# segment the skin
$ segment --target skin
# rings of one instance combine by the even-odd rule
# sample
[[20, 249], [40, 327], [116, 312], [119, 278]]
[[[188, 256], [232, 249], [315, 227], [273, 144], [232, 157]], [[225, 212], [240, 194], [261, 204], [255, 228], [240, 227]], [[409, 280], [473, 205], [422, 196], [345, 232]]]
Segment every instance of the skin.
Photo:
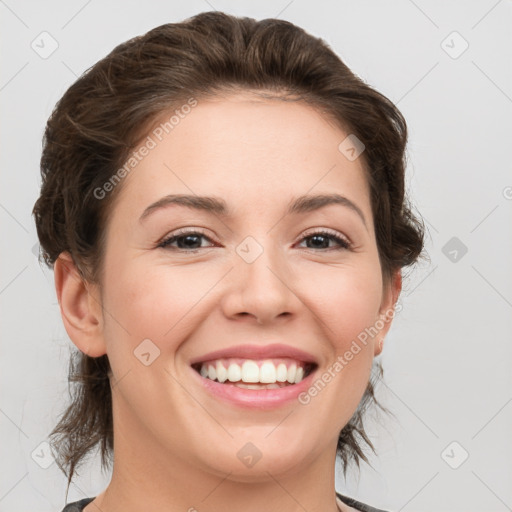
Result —
[[[368, 186], [360, 158], [350, 162], [337, 148], [348, 135], [308, 105], [260, 98], [246, 92], [200, 102], [125, 178], [108, 222], [102, 286], [81, 281], [71, 258], [64, 252], [55, 265], [55, 282], [64, 324], [71, 339], [80, 350], [94, 357], [107, 353], [112, 367], [115, 460], [111, 485], [85, 508], [85, 512], [186, 511], [338, 511], [335, 499], [335, 453], [338, 434], [354, 413], [368, 382], [373, 358], [378, 354], [391, 322], [387, 317], [383, 327], [307, 406], [294, 402], [271, 411], [241, 409], [212, 397], [192, 379], [189, 361], [208, 352], [244, 343], [266, 344], [277, 342], [292, 345], [316, 355], [320, 374], [349, 349], [353, 339], [393, 308], [402, 286], [399, 271], [385, 287], [374, 232]], [[155, 211], [140, 223], [139, 218], [147, 206], [170, 193], [213, 195], [223, 198], [234, 213], [228, 218], [175, 205]], [[284, 216], [288, 203], [298, 195], [335, 192], [347, 197], [361, 209], [367, 224], [347, 206], [331, 205], [317, 211]], [[198, 238], [199, 252], [157, 247], [160, 240], [181, 228], [201, 228], [207, 238]], [[303, 236], [322, 229], [330, 229], [352, 241], [352, 248], [341, 248], [329, 237], [320, 249]], [[263, 253], [250, 265], [234, 251], [246, 236], [252, 236], [263, 248]], [[133, 353], [143, 339], [149, 339], [160, 349], [160, 356], [146, 367]], [[248, 441], [257, 446], [263, 457], [249, 469], [235, 455]]]

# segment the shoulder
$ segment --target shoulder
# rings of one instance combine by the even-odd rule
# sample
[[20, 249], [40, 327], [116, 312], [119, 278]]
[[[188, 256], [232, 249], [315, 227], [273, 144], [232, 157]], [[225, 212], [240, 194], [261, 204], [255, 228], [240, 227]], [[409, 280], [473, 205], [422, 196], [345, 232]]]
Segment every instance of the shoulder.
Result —
[[349, 497], [336, 493], [337, 496], [344, 504], [348, 505], [357, 511], [364, 512], [387, 512], [382, 509], [379, 509], [366, 504]]
[[82, 512], [86, 505], [87, 505], [95, 499], [95, 497], [91, 497], [89, 498], [85, 498], [81, 500], [71, 503], [67, 504], [62, 511], [63, 512]]

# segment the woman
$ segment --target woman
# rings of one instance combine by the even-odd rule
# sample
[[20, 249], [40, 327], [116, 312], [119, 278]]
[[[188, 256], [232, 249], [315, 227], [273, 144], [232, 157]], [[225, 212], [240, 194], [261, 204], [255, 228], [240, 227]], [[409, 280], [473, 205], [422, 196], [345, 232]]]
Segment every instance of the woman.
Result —
[[375, 401], [373, 387], [381, 372], [378, 356], [392, 320], [401, 288], [401, 269], [417, 260], [424, 244], [422, 226], [411, 213], [404, 196], [404, 156], [407, 134], [404, 118], [389, 100], [356, 77], [323, 41], [284, 20], [239, 18], [208, 11], [179, 24], [166, 24], [118, 46], [73, 84], [58, 103], [47, 124], [41, 163], [43, 184], [33, 211], [46, 263], [54, 268], [56, 290], [66, 331], [78, 349], [69, 377], [77, 384], [71, 404], [52, 433], [54, 454], [70, 485], [76, 467], [96, 446], [101, 448], [103, 468], [113, 462], [111, 482], [102, 494], [67, 505], [65, 511], [215, 510], [274, 511], [379, 510], [335, 491], [335, 461], [338, 454], [345, 474], [349, 463], [366, 459], [361, 443], [373, 447], [362, 426], [363, 412]]

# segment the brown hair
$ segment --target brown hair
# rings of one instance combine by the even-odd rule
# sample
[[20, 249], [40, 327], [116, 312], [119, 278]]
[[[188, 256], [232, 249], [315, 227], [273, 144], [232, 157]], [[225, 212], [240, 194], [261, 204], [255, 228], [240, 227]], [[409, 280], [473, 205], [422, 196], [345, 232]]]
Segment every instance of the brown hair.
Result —
[[[44, 260], [50, 268], [63, 251], [69, 251], [84, 280], [100, 283], [107, 213], [111, 211], [122, 183], [100, 201], [93, 192], [105, 184], [124, 163], [148, 129], [163, 113], [184, 103], [191, 97], [203, 98], [233, 91], [250, 90], [284, 99], [297, 98], [329, 116], [341, 127], [358, 138], [365, 146], [363, 157], [370, 187], [376, 238], [385, 283], [393, 272], [416, 261], [423, 249], [423, 225], [411, 212], [405, 197], [404, 181], [407, 128], [404, 118], [392, 102], [354, 75], [326, 43], [289, 22], [276, 19], [255, 20], [247, 17], [235, 17], [219, 12], [205, 12], [179, 23], [163, 25], [122, 44], [84, 73], [63, 95], [48, 120], [44, 136], [41, 163], [42, 189], [33, 211]], [[76, 467], [93, 448], [100, 445], [102, 469], [112, 463], [113, 429], [109, 363], [107, 355], [93, 358], [78, 352], [71, 356], [69, 381], [76, 383], [71, 403], [50, 435], [51, 443], [58, 465], [68, 477], [68, 490]], [[337, 449], [345, 474], [349, 461], [368, 460], [360, 445], [361, 440], [375, 450], [363, 427], [362, 417], [372, 402], [384, 410], [374, 397], [374, 383], [383, 374], [380, 362], [374, 362], [373, 372], [364, 395], [354, 415], [340, 433]]]

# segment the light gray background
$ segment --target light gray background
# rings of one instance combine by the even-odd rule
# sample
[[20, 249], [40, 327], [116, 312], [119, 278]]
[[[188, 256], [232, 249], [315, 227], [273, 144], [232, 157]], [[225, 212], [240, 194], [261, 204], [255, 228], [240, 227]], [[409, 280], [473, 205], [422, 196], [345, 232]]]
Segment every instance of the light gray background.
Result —
[[[104, 1], [92, 0], [30, 1], [0, 0], [0, 22], [3, 54], [0, 81], [2, 164], [0, 191], [1, 252], [0, 295], [1, 310], [0, 511], [58, 512], [64, 504], [65, 479], [54, 462], [46, 470], [38, 465], [52, 462], [43, 444], [67, 401], [67, 370], [70, 342], [62, 325], [53, 285], [53, 273], [40, 267], [36, 259], [37, 241], [31, 210], [39, 192], [39, 161], [44, 124], [54, 105], [75, 78], [121, 42], [161, 24], [180, 21], [198, 12], [215, 9], [256, 18], [281, 17], [326, 40], [357, 74], [397, 103], [410, 127], [408, 188], [429, 229], [427, 247], [431, 260], [415, 268], [406, 279], [401, 311], [384, 346], [385, 383], [379, 386], [378, 396], [398, 417], [369, 427], [379, 454], [371, 459], [375, 470], [363, 464], [360, 475], [354, 470], [346, 482], [338, 475], [337, 490], [392, 511], [512, 511], [512, 343], [512, 175], [510, 162], [512, 98], [512, 5], [510, 0], [454, 1], [317, 1], [291, 0], [258, 2], [217, 0], [185, 2], [171, 1]], [[70, 501], [100, 493], [108, 483], [108, 476], [100, 474], [98, 459], [92, 459], [70, 488]], [[31, 48], [32, 42], [50, 50], [51, 40], [40, 35], [45, 30], [59, 43], [56, 52], [44, 59]], [[455, 236], [454, 246], [444, 246]]]

